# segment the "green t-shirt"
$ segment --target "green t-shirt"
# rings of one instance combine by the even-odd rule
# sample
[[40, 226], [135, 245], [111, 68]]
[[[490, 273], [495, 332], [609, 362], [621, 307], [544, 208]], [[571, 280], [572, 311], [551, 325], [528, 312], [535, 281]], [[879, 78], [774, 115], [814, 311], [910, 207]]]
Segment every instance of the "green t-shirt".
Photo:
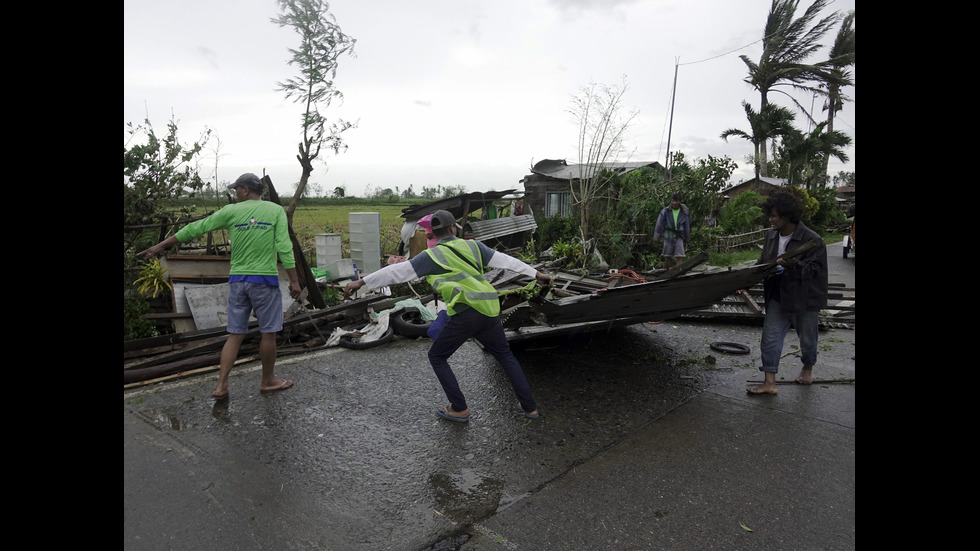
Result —
[[292, 243], [288, 233], [288, 221], [283, 207], [268, 201], [249, 200], [228, 205], [206, 218], [190, 223], [176, 233], [176, 238], [182, 243], [216, 230], [228, 230], [230, 234], [231, 254], [230, 275], [269, 275], [278, 276], [277, 258], [287, 270], [295, 267]]

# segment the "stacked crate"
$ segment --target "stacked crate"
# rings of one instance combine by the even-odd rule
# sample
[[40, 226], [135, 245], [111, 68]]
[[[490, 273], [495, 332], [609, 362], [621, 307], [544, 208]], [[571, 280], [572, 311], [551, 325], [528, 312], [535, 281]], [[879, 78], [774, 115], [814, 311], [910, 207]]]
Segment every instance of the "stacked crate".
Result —
[[361, 276], [379, 270], [381, 266], [380, 214], [376, 212], [350, 212], [349, 217], [350, 241], [351, 259]]

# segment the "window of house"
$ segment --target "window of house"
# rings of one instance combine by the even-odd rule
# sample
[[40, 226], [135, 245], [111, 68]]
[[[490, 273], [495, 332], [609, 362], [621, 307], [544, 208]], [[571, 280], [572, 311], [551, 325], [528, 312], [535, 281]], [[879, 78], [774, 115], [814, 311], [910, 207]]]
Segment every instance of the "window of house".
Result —
[[545, 217], [561, 216], [564, 217], [570, 215], [571, 192], [549, 192], [546, 194], [545, 209]]

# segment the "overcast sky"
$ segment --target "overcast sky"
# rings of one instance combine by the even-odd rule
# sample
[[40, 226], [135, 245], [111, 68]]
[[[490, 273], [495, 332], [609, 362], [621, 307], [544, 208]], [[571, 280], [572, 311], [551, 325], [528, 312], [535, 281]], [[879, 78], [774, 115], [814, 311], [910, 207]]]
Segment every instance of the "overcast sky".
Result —
[[[377, 189], [463, 185], [470, 191], [517, 189], [533, 163], [547, 158], [577, 162], [578, 128], [570, 112], [573, 97], [590, 84], [627, 85], [623, 110], [638, 111], [624, 144], [631, 161], [665, 161], [668, 146], [690, 159], [727, 156], [739, 164], [731, 184], [753, 177], [750, 142], [736, 138], [720, 139], [724, 129], [749, 129], [741, 101], [759, 109], [760, 94], [744, 82], [748, 70], [739, 55], [758, 61], [769, 0], [332, 0], [329, 9], [344, 32], [356, 39], [355, 57], [341, 56], [334, 86], [346, 97], [324, 112], [328, 120], [356, 120], [359, 126], [343, 134], [349, 149], [337, 156], [323, 149], [309, 181], [326, 195], [342, 185], [349, 195], [366, 195]], [[280, 192], [291, 193], [302, 172], [296, 157], [303, 107], [276, 91], [277, 83], [300, 74], [289, 62], [289, 49], [299, 46], [295, 32], [270, 22], [279, 12], [275, 0], [124, 0], [124, 125], [149, 119], [159, 137], [165, 136], [169, 119], [176, 118], [181, 142], [190, 144], [208, 127], [213, 133], [204, 155], [201, 176], [225, 184], [244, 172], [269, 175]], [[844, 91], [851, 100], [835, 118], [835, 129], [851, 136], [847, 165], [832, 158], [829, 172], [855, 171], [855, 92], [852, 86]], [[795, 94], [801, 104], [814, 107], [819, 121], [827, 117], [809, 94]], [[854, 10], [855, 0], [835, 0], [826, 12]], [[792, 108], [784, 94], [770, 92], [770, 101]], [[676, 96], [671, 124], [671, 99], [676, 69]], [[798, 113], [796, 127], [807, 131], [806, 119]], [[825, 58], [829, 48], [822, 48], [812, 62]], [[830, 47], [836, 26], [823, 40]], [[801, 0], [798, 15], [812, 2]]]

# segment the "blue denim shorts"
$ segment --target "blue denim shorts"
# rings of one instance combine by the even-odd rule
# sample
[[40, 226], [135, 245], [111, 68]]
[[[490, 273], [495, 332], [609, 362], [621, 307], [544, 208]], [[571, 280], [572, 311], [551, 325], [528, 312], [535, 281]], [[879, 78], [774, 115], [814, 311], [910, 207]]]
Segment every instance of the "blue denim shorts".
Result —
[[282, 330], [283, 320], [282, 295], [279, 287], [242, 281], [229, 283], [227, 322], [227, 332], [235, 334], [247, 334], [249, 318], [253, 310], [261, 333], [275, 333]]

